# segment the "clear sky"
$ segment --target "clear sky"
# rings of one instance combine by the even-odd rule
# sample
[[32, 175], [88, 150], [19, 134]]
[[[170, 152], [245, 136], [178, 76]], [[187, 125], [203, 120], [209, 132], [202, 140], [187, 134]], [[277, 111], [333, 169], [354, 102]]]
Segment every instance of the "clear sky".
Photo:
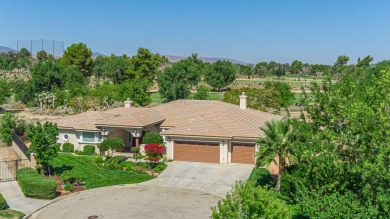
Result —
[[137, 0], [84, 0], [40, 1], [0, 0], [0, 46], [11, 46], [16, 44], [16, 40], [41, 39], [63, 40], [66, 47], [73, 43], [83, 42], [94, 51], [108, 55], [112, 53], [119, 55], [123, 54], [134, 55], [138, 47], [145, 47], [154, 52], [166, 55], [188, 56], [195, 52], [204, 57], [232, 58], [253, 63], [264, 61], [291, 62], [297, 58], [306, 63], [316, 63], [333, 64], [338, 55], [348, 55], [354, 63], [360, 57], [372, 55], [375, 62], [390, 58], [390, 0], [384, 0], [241, 0]]

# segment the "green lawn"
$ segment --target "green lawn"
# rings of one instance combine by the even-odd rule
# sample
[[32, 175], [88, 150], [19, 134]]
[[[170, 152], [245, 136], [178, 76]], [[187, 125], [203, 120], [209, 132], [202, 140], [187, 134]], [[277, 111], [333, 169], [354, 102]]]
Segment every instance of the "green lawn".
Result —
[[128, 184], [144, 182], [153, 178], [154, 177], [142, 174], [138, 174], [134, 172], [130, 171], [116, 170], [106, 170], [98, 168], [93, 160], [93, 157], [87, 156], [77, 156], [70, 154], [60, 153], [51, 163], [53, 174], [59, 175], [63, 172], [70, 169], [75, 177], [80, 177], [85, 183], [85, 187], [89, 189], [94, 188], [114, 185], [123, 184]]
[[[224, 94], [224, 92], [209, 92], [209, 94], [207, 100], [223, 100]], [[153, 105], [160, 104], [162, 103], [162, 99], [160, 94], [158, 93], [151, 93], [152, 102], [150, 103]], [[193, 94], [192, 93], [188, 99], [192, 99], [193, 98]]]
[[0, 218], [18, 219], [24, 218], [22, 217], [25, 216], [25, 214], [21, 212], [9, 209], [5, 209], [7, 210], [0, 210]]
[[151, 93], [151, 97], [152, 101], [151, 104], [160, 104], [162, 103], [162, 99], [160, 93], [156, 92], [158, 93]]

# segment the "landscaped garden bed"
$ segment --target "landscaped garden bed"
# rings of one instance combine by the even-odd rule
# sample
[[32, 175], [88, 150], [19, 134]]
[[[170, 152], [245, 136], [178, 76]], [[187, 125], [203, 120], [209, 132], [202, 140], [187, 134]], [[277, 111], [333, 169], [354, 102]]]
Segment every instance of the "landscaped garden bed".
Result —
[[72, 178], [78, 183], [84, 183], [85, 188], [88, 189], [114, 185], [138, 183], [146, 181], [155, 177], [150, 176], [143, 172], [137, 172], [130, 170], [126, 171], [122, 165], [122, 169], [104, 169], [98, 166], [95, 161], [96, 159], [103, 160], [103, 157], [81, 156], [77, 156], [70, 154], [61, 153], [55, 158], [50, 162], [53, 174], [62, 178], [66, 175], [69, 175], [65, 177]]

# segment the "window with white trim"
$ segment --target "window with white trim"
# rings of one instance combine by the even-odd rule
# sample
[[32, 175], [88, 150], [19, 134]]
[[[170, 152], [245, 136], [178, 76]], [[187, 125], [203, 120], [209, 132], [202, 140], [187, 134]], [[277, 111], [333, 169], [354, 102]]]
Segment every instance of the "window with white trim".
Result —
[[95, 142], [95, 133], [93, 132], [83, 132], [82, 135], [82, 141], [85, 142]]

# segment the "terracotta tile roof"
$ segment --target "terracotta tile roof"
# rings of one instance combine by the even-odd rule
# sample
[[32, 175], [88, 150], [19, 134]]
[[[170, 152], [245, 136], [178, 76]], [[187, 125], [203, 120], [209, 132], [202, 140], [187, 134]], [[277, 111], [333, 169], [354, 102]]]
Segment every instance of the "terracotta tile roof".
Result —
[[90, 111], [86, 112], [70, 116], [56, 120], [51, 121], [57, 123], [58, 128], [66, 129], [85, 130], [100, 130], [96, 128], [96, 122], [103, 121], [106, 119], [109, 119], [113, 117], [113, 116], [109, 114], [105, 114], [99, 111]]
[[[226, 103], [219, 101], [209, 101], [179, 100], [167, 104], [159, 109], [155, 109], [162, 114], [167, 115], [166, 119], [161, 126], [168, 126], [179, 123], [184, 124], [167, 130], [161, 133], [168, 136], [173, 135], [200, 136], [213, 137], [222, 136], [220, 137], [243, 138], [259, 138], [264, 134], [259, 127], [264, 126], [265, 122], [275, 120], [280, 120], [284, 117], [251, 109], [241, 110], [239, 106]], [[182, 120], [180, 121], [173, 115], [169, 112], [169, 108], [179, 108], [174, 110]], [[225, 132], [225, 135], [220, 134]]]
[[161, 125], [161, 127], [173, 127], [181, 125], [194, 119], [207, 118], [220, 113], [228, 110], [237, 106], [225, 103], [221, 101], [197, 100], [177, 100], [171, 102], [159, 105], [151, 108], [156, 111], [166, 119]]
[[59, 128], [72, 128], [78, 130], [99, 130], [95, 126], [136, 127], [144, 127], [150, 125], [161, 123], [161, 127], [169, 129], [161, 133], [168, 136], [176, 135], [214, 137], [233, 138], [256, 138], [260, 137], [264, 134], [260, 129], [267, 121], [278, 120], [282, 120], [282, 116], [251, 109], [242, 110], [239, 106], [219, 101], [197, 100], [177, 100], [168, 103], [159, 105], [151, 108], [138, 108], [134, 107], [128, 108], [123, 107], [101, 111], [95, 111], [87, 112], [64, 118], [56, 121]]
[[114, 117], [104, 121], [95, 123], [98, 126], [109, 126], [132, 127], [142, 127], [163, 122], [166, 119], [154, 110], [149, 108], [138, 108], [133, 107], [129, 108], [119, 108], [108, 111], [105, 112], [115, 115]]

